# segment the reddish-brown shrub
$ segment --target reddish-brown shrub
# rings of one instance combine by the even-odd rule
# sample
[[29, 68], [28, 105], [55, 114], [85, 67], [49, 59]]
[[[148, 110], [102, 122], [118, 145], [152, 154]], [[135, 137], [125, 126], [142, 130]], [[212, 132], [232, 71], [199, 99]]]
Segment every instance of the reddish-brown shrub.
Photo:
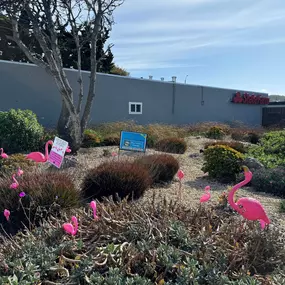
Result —
[[124, 198], [128, 196], [129, 199], [137, 199], [141, 197], [144, 193], [151, 185], [151, 180], [148, 171], [143, 167], [139, 165], [132, 162], [126, 161], [113, 161], [111, 162], [106, 162], [91, 170], [86, 175], [82, 184], [82, 189], [85, 197], [90, 198], [94, 198], [99, 199], [105, 197], [112, 196], [115, 201], [117, 198], [117, 194], [120, 198]]
[[184, 154], [187, 149], [187, 145], [184, 139], [180, 138], [166, 138], [157, 142], [155, 146], [156, 150], [164, 152], [179, 154]]
[[164, 154], [157, 154], [155, 155], [149, 155], [139, 158], [134, 162], [136, 163], [143, 166], [146, 170], [147, 169], [152, 179], [153, 183], [160, 183], [169, 182], [172, 180], [179, 169], [179, 164], [178, 160], [173, 157], [172, 155]]
[[209, 142], [205, 143], [204, 147], [206, 150], [209, 146], [220, 145], [224, 145], [234, 149], [238, 151], [238, 152], [245, 153], [247, 152], [247, 148], [243, 143], [235, 141], [215, 141], [213, 142]]
[[[72, 179], [66, 173], [60, 172], [25, 173], [22, 177], [18, 178], [19, 188], [15, 190], [10, 189], [9, 187], [12, 182], [10, 176], [0, 179], [0, 212], [3, 213], [4, 209], [8, 209], [11, 213], [10, 220], [11, 218], [12, 230], [16, 232], [19, 229], [24, 225], [29, 226], [38, 224], [40, 220], [50, 215], [58, 215], [61, 209], [75, 207], [79, 205], [81, 201], [80, 192], [76, 189]], [[26, 195], [20, 199], [18, 194], [23, 191]], [[7, 224], [2, 216], [0, 218], [0, 222]], [[9, 231], [11, 227], [7, 226]]]

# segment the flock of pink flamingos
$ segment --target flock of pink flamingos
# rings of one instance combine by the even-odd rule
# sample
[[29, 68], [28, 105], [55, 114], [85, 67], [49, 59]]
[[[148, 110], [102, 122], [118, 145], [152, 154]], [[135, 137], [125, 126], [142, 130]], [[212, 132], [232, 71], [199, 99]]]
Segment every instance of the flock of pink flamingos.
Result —
[[[252, 172], [248, 169], [249, 168], [245, 166], [243, 167], [245, 179], [239, 183], [233, 186], [228, 194], [228, 202], [231, 207], [247, 220], [254, 220], [259, 221], [262, 229], [264, 229], [266, 225], [270, 225], [270, 221], [261, 203], [257, 200], [253, 198], [249, 197], [243, 197], [239, 199], [235, 204], [234, 200], [234, 196], [235, 192], [243, 186], [250, 182], [252, 178]], [[34, 161], [37, 163], [44, 163], [48, 161], [49, 155], [48, 150], [48, 146], [54, 144], [51, 140], [46, 143], [45, 148], [45, 155], [40, 152], [33, 152], [26, 155], [26, 158]], [[71, 223], [66, 223], [62, 225], [63, 230], [68, 234], [75, 236], [78, 230], [78, 221], [76, 216], [72, 216]], [[18, 176], [18, 177], [22, 176], [24, 172], [19, 167], [18, 172], [12, 175], [13, 182], [10, 186], [11, 189], [17, 189], [19, 186], [19, 184], [15, 177]], [[200, 203], [205, 203], [211, 199], [210, 186], [206, 186], [204, 190], [205, 190], [205, 194], [202, 195], [200, 199]], [[185, 176], [184, 172], [180, 170], [176, 173], [179, 180], [179, 189], [178, 191], [179, 199], [181, 202], [181, 195], [182, 181]], [[93, 214], [94, 220], [98, 220], [96, 202], [92, 201], [90, 204], [91, 209], [93, 210]], [[8, 155], [4, 152], [3, 148], [0, 148], [0, 157], [3, 159], [7, 159]], [[10, 217], [10, 212], [8, 209], [4, 209], [4, 215], [8, 222]], [[22, 198], [25, 196], [25, 192], [21, 192], [18, 197]], [[70, 154], [71, 150], [68, 146], [66, 152]]]

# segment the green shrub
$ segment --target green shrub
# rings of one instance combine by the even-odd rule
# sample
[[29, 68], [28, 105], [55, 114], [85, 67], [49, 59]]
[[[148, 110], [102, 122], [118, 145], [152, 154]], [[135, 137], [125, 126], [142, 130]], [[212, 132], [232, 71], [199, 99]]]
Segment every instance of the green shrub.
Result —
[[82, 146], [84, 148], [88, 148], [100, 146], [101, 142], [102, 142], [102, 138], [96, 131], [89, 129], [85, 130], [84, 132]]
[[241, 153], [245, 153], [247, 152], [247, 148], [244, 144], [240, 142], [230, 141], [217, 141], [213, 142], [209, 142], [205, 143], [204, 149], [205, 148], [206, 150], [209, 146], [220, 145], [228, 146], [228, 147], [232, 148]]
[[82, 186], [83, 192], [85, 197], [90, 198], [94, 198], [99, 199], [103, 197], [107, 197], [112, 196], [116, 200], [118, 195], [121, 199], [129, 196], [129, 199], [136, 199], [140, 198], [149, 187], [151, 183], [148, 171], [139, 165], [133, 163], [128, 161], [113, 161], [111, 162], [106, 162], [91, 170], [87, 173], [84, 179]]
[[50, 140], [54, 141], [55, 137], [58, 136], [57, 131], [55, 130], [45, 130], [43, 136], [41, 138], [39, 147], [39, 151], [42, 151], [40, 152], [45, 153], [45, 148], [46, 142]]
[[270, 169], [260, 169], [255, 171], [252, 179], [251, 184], [256, 191], [269, 193], [283, 197], [285, 197], [285, 168], [283, 167], [276, 167], [278, 168]]
[[0, 145], [4, 146], [7, 149], [8, 153], [14, 153], [28, 151], [32, 151], [37, 150], [44, 131], [42, 126], [38, 123], [36, 115], [32, 111], [28, 110], [16, 110], [12, 109], [7, 112], [0, 112]]
[[[10, 218], [13, 225], [12, 231], [16, 231], [21, 228], [22, 228], [23, 224], [29, 227], [32, 225], [37, 225], [44, 218], [50, 215], [55, 215], [59, 214], [60, 210], [66, 208], [72, 208], [80, 205], [80, 194], [76, 188], [72, 180], [68, 174], [61, 172], [41, 172], [31, 173], [25, 172], [22, 177], [18, 178], [19, 188], [15, 190], [11, 190], [9, 187], [12, 182], [11, 177], [0, 178], [0, 212], [3, 213], [4, 209], [10, 210], [11, 214]], [[23, 191], [26, 195], [26, 196], [20, 199], [18, 194]], [[9, 231], [11, 228], [5, 223]], [[2, 223], [4, 218], [1, 215]]]
[[265, 167], [269, 168], [273, 168], [281, 165], [285, 165], [285, 131], [275, 131], [264, 134], [257, 146], [252, 146], [249, 148], [248, 155], [253, 157], [260, 161]]
[[24, 171], [25, 171], [34, 166], [35, 166], [35, 163], [33, 161], [26, 159], [25, 155], [21, 154], [12, 154], [14, 155], [10, 155], [8, 159], [0, 159], [0, 176], [11, 175], [17, 171], [19, 167]]
[[155, 146], [156, 150], [164, 152], [179, 154], [184, 154], [187, 149], [187, 145], [184, 139], [180, 138], [165, 138], [167, 139], [163, 139], [157, 142]]
[[222, 182], [226, 182], [235, 181], [237, 175], [241, 170], [241, 163], [243, 159], [243, 155], [239, 152], [227, 146], [221, 145], [214, 145], [216, 146], [211, 146], [207, 148], [204, 152], [204, 163], [202, 169], [204, 173], [208, 172], [209, 176], [218, 180]]
[[172, 181], [175, 175], [179, 169], [179, 164], [178, 160], [173, 157], [172, 155], [164, 154], [156, 154], [152, 155], [147, 155], [140, 158], [136, 159], [135, 163], [136, 163], [144, 167], [149, 173], [151, 177], [154, 184], [157, 183], [166, 183]]
[[225, 135], [225, 133], [221, 127], [215, 126], [213, 126], [207, 131], [206, 136], [207, 137], [213, 139], [222, 139]]

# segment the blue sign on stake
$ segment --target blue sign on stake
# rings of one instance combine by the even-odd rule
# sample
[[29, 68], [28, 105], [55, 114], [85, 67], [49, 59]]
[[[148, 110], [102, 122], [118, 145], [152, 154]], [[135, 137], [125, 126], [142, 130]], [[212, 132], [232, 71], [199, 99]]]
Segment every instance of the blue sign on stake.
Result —
[[140, 133], [134, 132], [121, 131], [120, 142], [120, 150], [130, 151], [145, 152], [146, 150], [147, 134]]

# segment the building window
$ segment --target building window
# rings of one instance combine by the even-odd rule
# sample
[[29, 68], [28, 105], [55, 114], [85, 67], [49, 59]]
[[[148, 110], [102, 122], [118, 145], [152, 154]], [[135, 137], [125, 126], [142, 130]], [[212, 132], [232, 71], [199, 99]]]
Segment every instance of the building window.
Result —
[[142, 103], [138, 102], [129, 102], [129, 114], [142, 114]]

